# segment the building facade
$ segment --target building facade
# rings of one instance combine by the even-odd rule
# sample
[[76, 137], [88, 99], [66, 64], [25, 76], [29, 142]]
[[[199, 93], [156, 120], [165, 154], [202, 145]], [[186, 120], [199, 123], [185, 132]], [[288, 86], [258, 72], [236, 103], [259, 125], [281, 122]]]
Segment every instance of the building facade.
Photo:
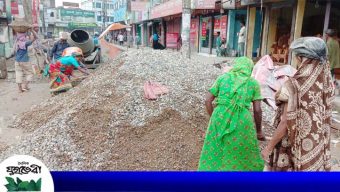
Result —
[[95, 19], [98, 26], [101, 31], [114, 22], [115, 22], [114, 17], [115, 12], [114, 9], [114, 3], [110, 0], [82, 0], [80, 4], [81, 8], [85, 10], [94, 11], [95, 13]]
[[60, 32], [65, 31], [70, 32], [75, 29], [83, 29], [87, 30], [90, 34], [93, 34], [98, 28], [98, 26], [96, 22], [95, 12], [93, 11], [84, 10], [80, 9], [69, 9], [62, 7], [59, 7], [55, 8], [46, 8], [45, 23], [47, 33], [51, 33], [55, 38], [59, 33]]

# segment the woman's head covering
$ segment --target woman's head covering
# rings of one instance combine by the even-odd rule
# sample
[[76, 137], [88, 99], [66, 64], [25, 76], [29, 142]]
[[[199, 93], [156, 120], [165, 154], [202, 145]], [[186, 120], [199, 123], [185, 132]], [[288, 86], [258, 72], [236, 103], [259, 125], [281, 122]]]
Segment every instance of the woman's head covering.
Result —
[[315, 37], [305, 37], [294, 40], [290, 47], [291, 50], [298, 56], [300, 56], [305, 57], [311, 59], [319, 60], [322, 62], [320, 63], [325, 63], [327, 60], [327, 48], [326, 44], [322, 39]]
[[17, 48], [20, 49], [24, 49], [25, 51], [26, 47], [26, 43], [27, 41], [28, 40], [26, 36], [28, 35], [25, 33], [17, 33], [16, 40], [17, 44]]
[[253, 68], [254, 65], [252, 60], [246, 57], [238, 57], [240, 58], [236, 58], [233, 62], [234, 62], [233, 68], [229, 71], [229, 75], [233, 78], [233, 84], [231, 92], [233, 93], [235, 92], [246, 83], [247, 83], [251, 76]]
[[231, 68], [230, 73], [233, 73], [241, 76], [245, 76], [250, 77], [252, 73], [252, 70], [254, 65], [252, 60], [246, 57], [239, 57], [234, 60], [234, 64], [232, 70]]

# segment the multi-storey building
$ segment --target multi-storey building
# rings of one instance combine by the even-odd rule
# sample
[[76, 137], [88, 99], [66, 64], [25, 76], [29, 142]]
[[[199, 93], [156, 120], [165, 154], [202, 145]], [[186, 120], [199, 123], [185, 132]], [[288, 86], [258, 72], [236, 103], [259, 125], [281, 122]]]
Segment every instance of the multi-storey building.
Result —
[[114, 17], [114, 2], [111, 0], [81, 0], [80, 7], [85, 10], [93, 11], [95, 12], [95, 16], [96, 22], [98, 25], [102, 30], [106, 27], [114, 22], [115, 22]]
[[71, 32], [74, 29], [84, 29], [88, 31], [89, 33], [93, 33], [98, 30], [98, 26], [96, 22], [95, 12], [93, 11], [78, 9], [73, 9], [61, 7], [56, 7], [58, 8], [46, 8], [45, 23], [47, 27], [47, 32], [56, 35], [60, 33], [58, 32], [65, 31]]

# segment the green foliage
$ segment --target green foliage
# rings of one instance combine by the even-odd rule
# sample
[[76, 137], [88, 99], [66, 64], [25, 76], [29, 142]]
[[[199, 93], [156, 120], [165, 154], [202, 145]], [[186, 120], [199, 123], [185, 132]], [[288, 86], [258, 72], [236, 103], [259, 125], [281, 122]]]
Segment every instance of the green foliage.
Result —
[[9, 183], [4, 186], [6, 187], [8, 191], [41, 191], [41, 178], [38, 179], [36, 183], [34, 180], [27, 181], [23, 181], [17, 177], [16, 179], [17, 183], [13, 178], [9, 177], [6, 177], [7, 182]]

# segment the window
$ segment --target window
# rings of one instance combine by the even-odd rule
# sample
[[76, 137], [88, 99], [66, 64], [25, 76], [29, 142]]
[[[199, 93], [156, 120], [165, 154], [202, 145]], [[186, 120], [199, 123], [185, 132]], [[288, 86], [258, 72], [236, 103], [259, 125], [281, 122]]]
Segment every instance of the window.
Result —
[[51, 12], [50, 15], [50, 17], [54, 17], [54, 12]]
[[97, 2], [96, 4], [96, 8], [101, 8], [102, 5], [100, 5], [102, 4]]
[[97, 16], [97, 21], [101, 22], [102, 20], [102, 16]]
[[110, 4], [110, 9], [114, 9], [114, 5], [112, 4]]
[[110, 17], [110, 22], [114, 22], [114, 17]]
[[95, 2], [93, 2], [92, 5], [93, 8], [97, 7], [96, 6]]

